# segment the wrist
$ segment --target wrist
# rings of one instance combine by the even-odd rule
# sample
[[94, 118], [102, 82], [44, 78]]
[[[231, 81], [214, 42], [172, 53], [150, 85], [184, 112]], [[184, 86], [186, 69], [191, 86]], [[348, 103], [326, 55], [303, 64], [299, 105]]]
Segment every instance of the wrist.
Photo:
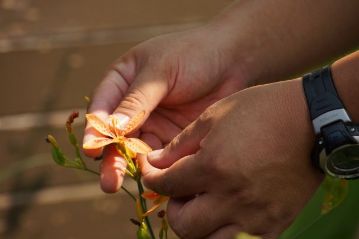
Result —
[[359, 95], [359, 51], [357, 51], [333, 63], [331, 68], [333, 80], [340, 98], [342, 101], [350, 116], [355, 123], [359, 123], [359, 111], [358, 107], [359, 105], [357, 96]]
[[238, 37], [238, 30], [235, 30], [224, 21], [217, 21], [215, 20], [204, 26], [203, 28], [206, 33], [207, 34], [203, 34], [207, 37], [203, 40], [207, 41], [211, 38], [209, 47], [217, 51], [221, 61], [223, 78], [224, 80], [229, 79], [234, 79], [240, 81], [241, 85], [241, 89], [244, 89], [254, 85], [253, 81], [253, 76], [249, 70], [249, 65], [248, 57], [245, 57], [244, 51], [239, 50], [240, 41]]

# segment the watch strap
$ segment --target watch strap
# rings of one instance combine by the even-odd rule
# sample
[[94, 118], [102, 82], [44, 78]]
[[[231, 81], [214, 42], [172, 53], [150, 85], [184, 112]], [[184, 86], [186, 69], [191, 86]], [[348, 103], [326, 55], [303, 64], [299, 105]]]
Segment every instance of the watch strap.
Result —
[[314, 129], [316, 134], [319, 134], [322, 127], [329, 124], [334, 122], [340, 120], [344, 122], [350, 122], [351, 120], [344, 107], [344, 106], [339, 97], [332, 79], [331, 71], [329, 66], [326, 67], [303, 76], [303, 86], [310, 114]]

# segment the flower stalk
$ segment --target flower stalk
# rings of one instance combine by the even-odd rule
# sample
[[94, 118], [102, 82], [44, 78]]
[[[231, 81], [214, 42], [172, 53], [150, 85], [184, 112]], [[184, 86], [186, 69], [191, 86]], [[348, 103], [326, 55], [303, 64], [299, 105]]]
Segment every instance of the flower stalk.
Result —
[[[134, 224], [138, 226], [137, 235], [137, 239], [157, 239], [150, 222], [149, 215], [158, 208], [161, 204], [167, 200], [167, 197], [162, 196], [152, 192], [146, 193], [141, 180], [141, 170], [136, 159], [138, 154], [146, 154], [152, 150], [149, 146], [140, 140], [135, 138], [127, 138], [124, 136], [135, 129], [143, 116], [143, 113], [133, 118], [125, 125], [121, 125], [115, 118], [111, 118], [110, 124], [107, 124], [94, 115], [86, 115], [88, 122], [99, 132], [105, 136], [96, 138], [82, 146], [86, 149], [103, 147], [109, 144], [115, 144], [118, 153], [123, 159], [127, 165], [123, 172], [136, 182], [138, 191], [138, 196], [136, 196], [123, 186], [121, 187], [135, 203], [138, 220], [130, 219]], [[69, 143], [73, 146], [75, 153], [75, 159], [70, 159], [63, 153], [56, 140], [52, 135], [48, 135], [46, 140], [52, 147], [52, 157], [57, 164], [64, 167], [86, 171], [99, 176], [100, 173], [88, 167], [85, 162], [81, 153], [81, 149], [77, 139], [73, 132], [72, 125], [74, 121], [79, 115], [76, 111], [69, 116], [65, 125]], [[167, 234], [168, 226], [165, 218], [162, 218], [162, 226], [159, 235], [160, 239], [167, 239]], [[146, 199], [154, 200], [152, 208], [148, 210]], [[152, 198], [145, 197], [150, 194], [156, 196]]]

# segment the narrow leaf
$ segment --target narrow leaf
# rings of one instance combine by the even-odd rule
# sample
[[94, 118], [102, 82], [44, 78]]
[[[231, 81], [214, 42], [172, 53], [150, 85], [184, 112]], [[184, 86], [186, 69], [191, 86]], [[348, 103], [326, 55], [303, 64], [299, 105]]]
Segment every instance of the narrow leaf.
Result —
[[67, 160], [65, 156], [59, 148], [53, 147], [52, 148], [52, 156], [54, 161], [59, 165], [64, 166], [66, 161]]
[[325, 181], [324, 179], [323, 185], [325, 192], [324, 196], [324, 200], [322, 204], [321, 211], [322, 214], [326, 214], [328, 213], [336, 207], [340, 205], [346, 197], [348, 192], [348, 183], [346, 180], [333, 177], [329, 176], [326, 176]]
[[137, 232], [137, 239], [152, 239], [147, 227], [145, 223], [143, 221]]

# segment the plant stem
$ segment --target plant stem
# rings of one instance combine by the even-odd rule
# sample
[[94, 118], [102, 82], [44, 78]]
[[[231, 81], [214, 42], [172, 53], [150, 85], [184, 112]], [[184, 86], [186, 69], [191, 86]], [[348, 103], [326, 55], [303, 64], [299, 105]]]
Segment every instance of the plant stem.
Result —
[[136, 198], [126, 187], [122, 186], [121, 185], [121, 189], [123, 189], [136, 203]]
[[100, 173], [88, 168], [85, 168], [84, 170], [93, 174], [96, 174], [94, 175], [100, 176]]
[[[146, 200], [142, 197], [144, 190], [141, 180], [141, 175], [138, 175], [136, 179], [137, 184], [138, 186], [139, 198], [141, 203], [142, 211], [144, 212], [148, 211], [147, 210]], [[149, 219], [147, 215], [144, 219], [146, 224], [147, 224], [148, 229], [150, 234], [153, 239], [155, 239], [155, 236]]]

